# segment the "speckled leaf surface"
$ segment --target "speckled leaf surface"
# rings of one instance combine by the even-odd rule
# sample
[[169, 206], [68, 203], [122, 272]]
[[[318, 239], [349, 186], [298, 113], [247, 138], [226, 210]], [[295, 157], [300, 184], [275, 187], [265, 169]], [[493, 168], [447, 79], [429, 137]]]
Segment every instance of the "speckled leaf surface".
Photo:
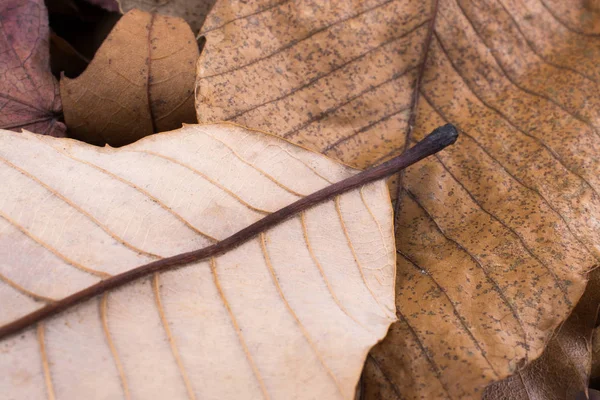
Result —
[[[5, 399], [150, 399], [260, 399], [352, 399], [368, 350], [384, 336], [395, 318], [394, 291], [395, 259], [391, 203], [384, 180], [361, 187], [306, 210], [227, 252], [176, 269], [156, 273], [107, 292], [0, 340], [0, 392]], [[354, 169], [270, 135], [227, 124], [202, 126], [190, 125], [179, 130], [155, 135], [118, 149], [92, 146], [68, 139], [57, 139], [29, 133], [0, 132], [0, 263], [0, 327], [57, 300], [150, 261], [209, 246], [302, 197], [357, 173]]]
[[592, 338], [600, 302], [600, 269], [595, 269], [589, 275], [589, 282], [582, 297], [570, 316], [557, 330], [548, 343], [541, 357], [505, 380], [497, 382], [487, 387], [484, 396], [484, 400], [500, 400], [504, 399], [519, 400], [530, 400], [534, 399], [551, 400], [577, 399], [583, 393], [588, 392], [592, 367]]
[[594, 30], [599, 13], [583, 1], [566, 2], [539, 0], [466, 1], [366, 0], [327, 2], [292, 0], [277, 2], [260, 0], [241, 3], [217, 2], [202, 28], [208, 42], [197, 66], [196, 109], [199, 122], [230, 120], [278, 134], [354, 166], [369, 167], [402, 151], [435, 127], [448, 121], [458, 126], [463, 136], [454, 148], [410, 168], [390, 183], [397, 201], [396, 242], [398, 253], [396, 300], [399, 320], [384, 341], [372, 351], [365, 366], [363, 398], [478, 398], [490, 382], [503, 379], [539, 357], [556, 328], [567, 318], [585, 288], [585, 273], [598, 264], [600, 257], [600, 90], [600, 39]]

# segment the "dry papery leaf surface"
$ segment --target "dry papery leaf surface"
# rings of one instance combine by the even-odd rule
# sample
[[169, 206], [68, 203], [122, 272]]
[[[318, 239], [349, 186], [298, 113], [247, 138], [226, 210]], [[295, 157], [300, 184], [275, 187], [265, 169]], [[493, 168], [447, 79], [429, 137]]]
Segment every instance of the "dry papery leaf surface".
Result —
[[[394, 253], [392, 207], [385, 182], [377, 181], [306, 210], [224, 254], [171, 271], [158, 273], [99, 296], [0, 341], [0, 393], [14, 399], [156, 398], [163, 399], [352, 398], [369, 348], [383, 338], [394, 319]], [[151, 136], [123, 148], [100, 148], [69, 139], [58, 139], [27, 133], [0, 132], [0, 321], [0, 326], [106, 278], [154, 260], [211, 245], [304, 196], [357, 173], [353, 169], [272, 136], [228, 124], [185, 127], [179, 130]]]
[[584, 290], [587, 272], [600, 260], [600, 150], [599, 119], [600, 37], [591, 23], [581, 23], [582, 19], [598, 21], [597, 11], [586, 8], [583, 1], [534, 0], [468, 1], [374, 0], [325, 2], [306, 0], [258, 1], [216, 3], [202, 30], [207, 42], [199, 61], [196, 85], [196, 109], [199, 122], [226, 120], [269, 131], [357, 167], [365, 168], [398, 154], [436, 126], [451, 121], [463, 135], [455, 146], [406, 170], [392, 182], [392, 192], [397, 199], [396, 244], [398, 253], [396, 299], [398, 321], [384, 341], [371, 352], [364, 369], [363, 398], [479, 398], [487, 384], [513, 374], [541, 355], [556, 328], [566, 319]]
[[194, 34], [198, 33], [206, 17], [216, 0], [149, 0], [118, 0], [122, 12], [127, 12], [133, 9], [137, 9], [153, 13], [157, 13], [182, 18], [189, 24]]
[[178, 128], [185, 122], [195, 122], [193, 89], [195, 76], [195, 64], [199, 53], [195, 38], [188, 25], [181, 19], [133, 10], [122, 17], [99, 49], [86, 70], [74, 80], [63, 76], [60, 82], [60, 93], [63, 101], [65, 118], [70, 136], [97, 145], [123, 146], [150, 134]]
[[570, 316], [557, 330], [552, 338], [548, 343], [541, 357], [534, 361], [525, 368], [506, 379], [488, 386], [484, 396], [484, 400], [526, 400], [535, 399], [554, 400], [577, 399], [579, 394], [588, 392], [592, 362], [592, 336], [600, 303], [600, 270], [596, 269], [590, 273], [590, 278], [584, 294]]
[[42, 0], [3, 0], [0, 4], [0, 71], [0, 128], [18, 131], [25, 129], [52, 136], [65, 137], [66, 126], [59, 120], [62, 110], [58, 84], [50, 71], [48, 34], [49, 33], [47, 11]]

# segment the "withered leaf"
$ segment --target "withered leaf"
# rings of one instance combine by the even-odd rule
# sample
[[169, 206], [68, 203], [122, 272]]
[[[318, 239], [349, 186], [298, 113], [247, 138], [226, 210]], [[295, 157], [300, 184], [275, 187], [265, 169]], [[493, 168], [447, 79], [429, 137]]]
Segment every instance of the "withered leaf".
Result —
[[193, 90], [195, 63], [198, 56], [198, 50], [195, 38], [187, 24], [180, 19], [134, 10], [123, 16], [97, 52], [87, 69], [76, 79], [63, 78], [60, 82], [65, 118], [71, 136], [93, 144], [102, 145], [121, 146], [151, 134], [180, 127], [182, 122], [195, 122]]
[[[11, 399], [104, 399], [127, 398], [158, 399], [246, 399], [277, 398], [352, 399], [368, 349], [384, 336], [394, 319], [394, 283], [395, 261], [392, 209], [385, 182], [380, 180], [340, 195], [297, 214], [224, 253], [171, 270], [157, 272], [100, 295], [0, 341], [0, 394]], [[0, 131], [0, 260], [0, 328], [54, 300], [60, 300], [106, 278], [123, 273], [140, 264], [211, 245], [299, 199], [359, 172], [321, 155], [293, 145], [276, 137], [229, 124], [203, 126], [189, 125], [182, 129], [148, 137], [122, 148], [100, 148], [72, 140]]]
[[19, 131], [23, 128], [37, 133], [60, 137], [65, 136], [66, 127], [59, 120], [61, 116], [61, 102], [58, 85], [50, 70], [49, 53], [49, 33], [47, 11], [42, 0], [3, 0], [0, 4], [0, 128]]
[[230, 120], [255, 128], [267, 130], [358, 167], [374, 165], [402, 151], [434, 127], [448, 121], [458, 126], [465, 135], [455, 147], [406, 171], [391, 187], [397, 202], [397, 228], [398, 268], [396, 291], [399, 322], [394, 324], [385, 340], [372, 351], [365, 367], [363, 398], [465, 398], [481, 396], [487, 383], [508, 377], [541, 355], [548, 340], [572, 310], [585, 288], [585, 274], [600, 260], [600, 89], [600, 37], [587, 31], [573, 29], [588, 11], [582, 1], [566, 2], [570, 11], [557, 16], [558, 1], [512, 0], [471, 2], [464, 0], [421, 1], [349, 0], [333, 2], [302, 0], [277, 2], [256, 0], [242, 3], [217, 2], [202, 30], [208, 41], [199, 61], [195, 95], [198, 121]]
[[596, 269], [590, 273], [590, 278], [583, 296], [568, 319], [561, 325], [547, 345], [541, 357], [534, 361], [525, 368], [506, 379], [488, 386], [484, 395], [484, 400], [501, 400], [505, 399], [518, 400], [555, 400], [576, 399], [581, 392], [587, 393], [590, 379], [592, 356], [592, 335], [596, 321], [597, 312], [600, 304], [600, 270]]
[[127, 12], [133, 9], [137, 9], [153, 13], [157, 13], [182, 18], [190, 25], [194, 34], [198, 33], [206, 17], [216, 0], [153, 0], [149, 1], [143, 0], [118, 0], [120, 7], [123, 12]]

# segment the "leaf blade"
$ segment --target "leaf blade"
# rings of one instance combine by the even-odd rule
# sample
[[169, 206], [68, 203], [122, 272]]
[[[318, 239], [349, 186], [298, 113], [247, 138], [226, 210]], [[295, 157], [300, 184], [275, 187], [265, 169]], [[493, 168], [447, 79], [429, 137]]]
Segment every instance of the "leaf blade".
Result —
[[66, 120], [73, 137], [80, 139], [92, 144], [120, 146], [131, 143], [147, 135], [178, 128], [182, 122], [192, 123], [196, 122], [192, 111], [194, 64], [198, 56], [198, 47], [188, 25], [181, 19], [132, 10], [121, 18], [97, 52], [90, 64], [82, 74], [74, 79], [63, 77], [60, 82]]
[[[32, 354], [22, 368], [36, 376], [29, 391], [45, 389], [51, 397], [78, 396], [94, 391], [94, 395], [119, 396], [219, 397], [228, 391], [253, 397], [282, 395], [304, 387], [306, 379], [313, 379], [315, 392], [331, 398], [351, 398], [368, 348], [384, 335], [393, 319], [393, 280], [394, 262], [391, 209], [385, 184], [381, 181], [341, 196], [338, 203], [322, 203], [229, 251], [176, 270], [156, 273], [84, 302], [17, 335], [10, 336], [0, 341], [10, 363], [15, 350]], [[132, 155], [142, 167], [137, 173], [148, 176], [149, 165], [157, 159], [137, 150], [156, 146], [166, 152], [168, 141], [180, 148], [179, 160], [207, 160], [197, 152], [215, 155], [214, 148], [202, 145], [211, 140], [202, 130], [224, 137], [237, 136], [260, 145], [247, 162], [260, 164], [268, 151], [280, 159], [280, 163], [263, 163], [270, 176], [282, 176], [289, 163], [293, 172], [303, 169], [308, 175], [294, 184], [301, 191], [331, 185], [324, 177], [352, 176], [357, 172], [271, 136], [261, 140], [261, 134], [231, 125], [204, 127], [189, 126], [176, 132], [151, 137], [121, 149], [97, 148], [68, 140], [47, 140], [28, 134], [17, 136], [3, 132], [2, 139], [12, 144], [3, 147], [2, 155], [40, 181], [51, 176], [37, 178], [43, 171], [27, 160], [19, 160], [17, 148], [26, 146], [39, 162], [45, 156], [60, 160], [53, 164], [79, 167], [99, 177], [101, 172], [85, 163], [74, 164], [74, 157], [109, 168], [99, 160], [106, 156], [117, 160], [111, 168], [135, 166], [131, 158], [119, 163], [120, 154]], [[165, 209], [149, 200], [126, 204], [121, 199], [138, 192], [126, 190], [113, 170], [105, 185], [84, 177], [95, 184], [95, 193], [113, 187], [114, 202], [74, 196], [74, 192], [84, 190], [74, 178], [51, 197], [50, 210], [61, 218], [41, 224], [52, 234], [66, 214], [76, 212], [60, 195], [91, 214], [99, 209], [132, 208], [132, 216], [148, 214], [148, 209]], [[18, 212], [19, 201], [3, 205], [3, 210], [34, 231], [36, 222]], [[29, 180], [40, 189], [41, 196], [31, 192], [41, 206], [45, 188], [4, 162], [0, 173]], [[164, 193], [155, 198], [171, 209], [176, 209], [178, 194], [166, 183]], [[30, 265], [44, 263], [28, 261], [2, 270], [9, 277], [18, 279]], [[12, 261], [23, 239], [10, 235], [5, 250]], [[102, 246], [89, 241], [85, 251], [97, 255], [118, 244], [114, 241]], [[16, 376], [9, 372], [0, 382], [6, 393], [13, 393]], [[11, 177], [13, 193], [7, 192], [14, 200], [22, 197], [16, 189], [23, 184]], [[243, 199], [255, 186], [232, 186]], [[158, 219], [169, 225], [178, 220], [168, 212]], [[320, 227], [323, 219], [339, 222], [326, 228], [327, 237]], [[42, 274], [32, 280], [18, 283], [31, 290]], [[236, 384], [231, 386], [231, 368], [239, 368]], [[91, 220], [81, 213], [66, 224]], [[149, 235], [146, 240], [157, 245], [162, 238]], [[222, 197], [228, 194], [215, 186], [211, 189]], [[223, 160], [217, 156], [212, 162], [222, 167]], [[271, 207], [281, 199], [266, 198]], [[336, 324], [325, 324], [322, 318], [336, 320]], [[88, 284], [79, 278], [73, 278], [80, 286]], [[94, 218], [101, 219], [111, 215], [99, 213]], [[149, 184], [136, 183], [150, 192]], [[212, 385], [203, 385], [210, 374]], [[259, 175], [263, 182], [272, 182], [264, 175]], [[34, 218], [47, 214], [42, 208]], [[93, 379], [90, 374], [98, 373], [103, 378]], [[284, 191], [282, 187], [272, 186], [272, 190]], [[211, 357], [197, 357], [198, 351]], [[68, 252], [70, 247], [61, 247], [61, 252]], [[180, 174], [169, 174], [190, 181]], [[152, 247], [141, 245], [149, 253]]]
[[61, 101], [58, 89], [58, 84], [50, 72], [49, 51], [49, 32], [47, 11], [42, 1], [32, 0], [25, 1], [11, 0], [3, 3], [0, 13], [0, 30], [3, 34], [0, 40], [0, 74], [3, 78], [0, 87], [0, 129], [18, 130], [26, 129], [37, 133], [59, 137], [65, 137], [66, 127], [59, 121], [62, 111]]
[[[433, 126], [451, 122], [465, 133], [466, 140], [448, 151], [407, 170], [390, 183], [392, 194], [398, 190], [397, 248], [408, 257], [398, 257], [397, 308], [411, 310], [371, 356], [368, 366], [373, 382], [365, 381], [366, 398], [380, 398], [379, 388], [389, 396], [447, 398], [480, 395], [487, 384], [508, 375], [539, 356], [552, 333], [566, 317], [583, 292], [587, 273], [599, 260], [598, 228], [593, 222], [599, 213], [597, 115], [597, 37], [575, 33], [554, 18], [548, 7], [565, 8], [552, 2], [484, 2], [480, 6], [464, 1], [443, 0], [426, 2], [340, 2], [330, 6], [305, 0], [273, 4], [259, 1], [237, 7], [225, 2], [215, 4], [205, 26], [207, 45], [198, 64], [196, 111], [200, 122], [227, 119], [280, 132], [287, 138], [358, 167], [375, 165], [412, 144]], [[581, 1], [573, 3], [568, 13], [571, 23], [587, 12]], [[238, 88], [233, 99], [224, 92], [231, 86]], [[428, 22], [434, 27], [428, 44]]]

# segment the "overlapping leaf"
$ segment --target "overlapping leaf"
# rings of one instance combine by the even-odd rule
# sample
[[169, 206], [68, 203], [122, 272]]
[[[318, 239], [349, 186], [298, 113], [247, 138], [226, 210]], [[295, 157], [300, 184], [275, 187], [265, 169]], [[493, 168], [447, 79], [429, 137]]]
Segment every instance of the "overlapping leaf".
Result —
[[0, 6], [0, 128], [16, 130], [27, 129], [34, 132], [53, 136], [64, 137], [66, 129], [63, 123], [59, 121], [61, 117], [61, 102], [57, 83], [50, 71], [49, 50], [49, 33], [47, 12], [43, 0], [3, 0]]
[[[367, 185], [309, 209], [221, 255], [166, 272], [160, 272], [106, 293], [0, 341], [0, 392], [4, 397], [21, 399], [146, 398], [192, 399], [255, 398], [352, 398], [368, 349], [384, 336], [394, 319], [395, 260], [391, 205], [384, 181]], [[120, 149], [94, 147], [77, 141], [0, 131], [0, 268], [0, 326], [106, 278], [148, 262], [212, 244], [304, 196], [358, 172], [353, 169], [269, 135], [226, 124], [207, 126], [187, 126], [177, 131], [152, 136]]]
[[540, 356], [551, 335], [570, 312], [585, 288], [585, 273], [600, 260], [600, 120], [599, 115], [600, 39], [593, 30], [593, 18], [583, 2], [512, 0], [474, 2], [461, 0], [417, 1], [354, 0], [327, 2], [304, 0], [276, 2], [256, 0], [241, 4], [218, 1], [202, 29], [208, 42], [198, 65], [196, 108], [199, 121], [231, 120], [256, 128], [265, 129], [358, 167], [370, 166], [402, 151], [435, 126], [451, 121], [463, 132], [463, 140], [447, 151], [408, 170], [391, 185], [398, 204], [396, 240], [399, 255], [396, 289], [399, 321], [367, 360], [363, 394], [365, 398], [465, 398], [481, 395], [487, 383], [505, 378]]
[[488, 386], [484, 396], [484, 400], [500, 400], [504, 399], [519, 400], [541, 399], [550, 400], [577, 399], [583, 393], [588, 393], [592, 363], [592, 335], [595, 324], [600, 303], [600, 270], [596, 269], [590, 273], [590, 278], [584, 294], [571, 315], [560, 327], [547, 345], [541, 357], [507, 379]]
[[195, 38], [188, 25], [180, 19], [133, 10], [122, 17], [105, 41], [86, 70], [75, 79], [62, 78], [60, 82], [65, 116], [71, 136], [93, 144], [119, 146], [125, 145], [147, 135], [180, 127], [182, 122], [195, 122], [193, 93], [194, 69], [199, 52]]

